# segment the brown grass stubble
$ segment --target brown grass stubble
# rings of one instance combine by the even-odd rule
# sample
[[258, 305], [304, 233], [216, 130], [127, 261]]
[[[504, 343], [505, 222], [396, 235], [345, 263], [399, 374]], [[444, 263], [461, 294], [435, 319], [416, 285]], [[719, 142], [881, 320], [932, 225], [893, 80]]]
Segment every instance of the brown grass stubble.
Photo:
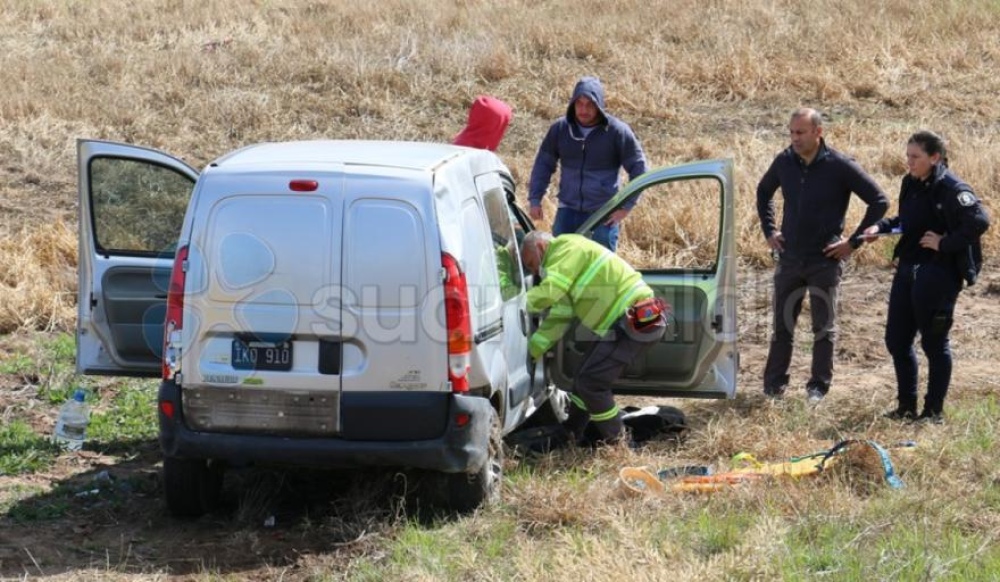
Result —
[[[768, 263], [754, 208], [754, 185], [777, 151], [784, 147], [788, 111], [804, 102], [827, 112], [829, 143], [857, 157], [893, 198], [897, 192], [905, 137], [920, 126], [936, 129], [951, 139], [953, 166], [991, 205], [1000, 177], [995, 146], [997, 77], [987, 72], [999, 53], [995, 8], [986, 3], [967, 3], [929, 12], [904, 2], [848, 4], [831, 13], [814, 12], [797, 3], [620, 3], [615, 8], [599, 2], [534, 4], [521, 2], [452, 3], [443, 0], [415, 5], [403, 2], [322, 6], [303, 2], [265, 10], [252, 4], [77, 5], [54, 3], [15, 4], [5, 11], [0, 76], [6, 95], [0, 107], [0, 152], [4, 154], [0, 236], [42, 270], [63, 268], [62, 264], [46, 264], [27, 233], [53, 227], [67, 250], [75, 205], [75, 137], [96, 137], [150, 145], [180, 155], [197, 167], [231, 149], [257, 141], [333, 137], [391, 139], [448, 140], [462, 124], [469, 97], [482, 91], [497, 94], [513, 104], [517, 115], [500, 152], [517, 176], [523, 198], [535, 148], [548, 123], [562, 112], [573, 81], [581, 74], [597, 73], [607, 84], [609, 110], [634, 125], [654, 167], [708, 157], [734, 157], [737, 168], [738, 249], [749, 266]], [[0, 303], [18, 305], [19, 316], [3, 315], [0, 330], [43, 326], [71, 329], [73, 312], [34, 297], [45, 289], [23, 284], [25, 268], [4, 261]], [[854, 259], [861, 264], [879, 263], [886, 251], [867, 249]], [[851, 205], [848, 229], [860, 218], [860, 204]], [[997, 249], [998, 228], [987, 234], [988, 249]], [[73, 294], [72, 286], [56, 285], [50, 293]], [[631, 255], [627, 222], [623, 254]], [[550, 196], [546, 201], [547, 218], [555, 211]]]
[[[997, 212], [998, 157], [995, 65], [1000, 52], [996, 7], [990, 2], [953, 3], [933, 9], [903, 1], [841, 3], [834, 12], [791, 1], [732, 3], [702, 2], [431, 2], [233, 4], [229, 3], [8, 3], [0, 13], [0, 81], [6, 92], [0, 108], [1, 329], [72, 329], [75, 286], [75, 137], [93, 137], [149, 145], [180, 155], [196, 167], [231, 149], [261, 140], [340, 138], [447, 140], [462, 126], [470, 98], [481, 91], [496, 94], [513, 104], [517, 116], [499, 152], [517, 176], [522, 202], [535, 149], [548, 124], [563, 111], [572, 83], [582, 74], [598, 74], [606, 83], [609, 110], [634, 125], [654, 167], [708, 157], [733, 157], [736, 163], [738, 248], [744, 266], [768, 264], [754, 209], [754, 185], [775, 154], [786, 145], [787, 114], [800, 103], [816, 106], [829, 115], [826, 130], [830, 145], [854, 155], [894, 199], [902, 172], [903, 142], [912, 131], [926, 126], [951, 139], [953, 166]], [[859, 365], [838, 378], [853, 389], [833, 396], [829, 407], [810, 413], [794, 399], [775, 408], [750, 395], [729, 403], [684, 403], [695, 428], [682, 449], [659, 444], [641, 452], [611, 451], [593, 457], [557, 456], [542, 466], [555, 474], [573, 469], [592, 477], [576, 488], [541, 478], [508, 490], [506, 508], [529, 537], [514, 543], [525, 550], [540, 536], [553, 561], [540, 563], [520, 552], [518, 571], [544, 574], [553, 563], [586, 576], [595, 563], [615, 564], [638, 580], [665, 567], [689, 575], [726, 572], [723, 560], [756, 564], [761, 574], [790, 517], [857, 512], [857, 498], [848, 486], [824, 487], [819, 496], [812, 481], [785, 487], [748, 489], [732, 496], [608, 501], [616, 469], [624, 464], [725, 463], [734, 452], [749, 451], [768, 461], [814, 450], [848, 434], [871, 434], [886, 442], [914, 435], [913, 428], [883, 425], [874, 418], [892, 397], [884, 389], [891, 376], [876, 335], [871, 342], [848, 342], [846, 357]], [[690, 516], [700, 511], [759, 510], [761, 502], [779, 508], [774, 520], [757, 525], [749, 539], [764, 554], [755, 558], [735, 552], [700, 562], [667, 532], [652, 531], [643, 516], [653, 511]], [[948, 450], [919, 451], [904, 463], [914, 513], [933, 500], [976, 491], [946, 460]], [[740, 312], [744, 370], [754, 377], [766, 342], [768, 274], [746, 270]], [[883, 303], [886, 272], [852, 270], [843, 320], [853, 337], [872, 330], [860, 328], [861, 305]], [[996, 360], [989, 331], [969, 327], [960, 353]], [[619, 543], [577, 561], [572, 532], [615, 537]], [[883, 265], [886, 247], [868, 246], [854, 258], [855, 265]], [[917, 430], [931, 440], [966, 426]], [[987, 249], [996, 252], [1000, 228], [987, 234]], [[996, 301], [981, 289], [964, 301]], [[852, 203], [848, 229], [861, 217], [859, 205]], [[997, 524], [969, 524], [985, 532]]]

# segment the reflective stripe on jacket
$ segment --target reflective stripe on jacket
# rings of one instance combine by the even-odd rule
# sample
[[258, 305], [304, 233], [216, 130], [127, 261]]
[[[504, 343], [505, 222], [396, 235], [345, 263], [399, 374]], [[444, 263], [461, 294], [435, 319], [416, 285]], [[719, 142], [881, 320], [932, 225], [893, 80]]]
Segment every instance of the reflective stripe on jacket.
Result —
[[545, 274], [543, 280], [527, 293], [527, 309], [532, 313], [549, 312], [529, 341], [531, 356], [537, 358], [557, 343], [575, 318], [602, 338], [634, 302], [654, 296], [653, 291], [642, 279], [641, 275], [620, 257], [599, 244], [579, 235], [568, 234], [555, 237], [549, 245], [541, 265]]

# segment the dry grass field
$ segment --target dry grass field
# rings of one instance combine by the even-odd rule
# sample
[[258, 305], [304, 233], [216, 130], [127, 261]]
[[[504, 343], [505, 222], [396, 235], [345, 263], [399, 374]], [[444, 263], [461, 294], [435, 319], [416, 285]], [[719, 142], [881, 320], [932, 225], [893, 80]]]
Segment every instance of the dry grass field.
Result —
[[[854, 156], [895, 202], [909, 133], [931, 128], [949, 139], [951, 167], [975, 188], [995, 217], [1000, 213], [1000, 5], [994, 0], [853, 0], [841, 2], [678, 0], [596, 0], [150, 1], [0, 0], [0, 418], [24, 420], [39, 433], [50, 432], [56, 407], [38, 395], [66, 379], [37, 347], [74, 329], [76, 297], [76, 138], [98, 138], [149, 146], [177, 155], [196, 168], [237, 147], [260, 141], [330, 138], [448, 141], [463, 126], [469, 101], [481, 92], [496, 95], [514, 106], [515, 119], [498, 152], [514, 172], [522, 201], [536, 148], [549, 123], [563, 113], [574, 81], [595, 74], [605, 83], [608, 110], [633, 125], [654, 167], [720, 156], [735, 159], [740, 273], [741, 396], [730, 402], [672, 402], [687, 411], [693, 429], [682, 443], [654, 443], [642, 451], [564, 452], [532, 460], [510, 459], [503, 503], [466, 519], [427, 526], [406, 520], [395, 475], [255, 476], [258, 498], [243, 499], [234, 514], [181, 523], [165, 517], [156, 482], [155, 439], [143, 438], [106, 451], [61, 456], [48, 468], [0, 481], [0, 578], [80, 580], [534, 580], [538, 579], [731, 580], [812, 579], [993, 580], [1000, 569], [1000, 486], [995, 435], [1000, 391], [994, 364], [1000, 356], [1000, 227], [987, 232], [985, 280], [962, 295], [954, 337], [956, 362], [948, 425], [921, 427], [891, 424], [878, 416], [893, 400], [892, 369], [881, 342], [888, 285], [887, 246], [869, 245], [852, 259], [845, 284], [842, 334], [833, 393], [817, 410], [803, 406], [801, 389], [776, 406], [757, 395], [769, 331], [769, 258], [754, 211], [754, 186], [777, 152], [787, 146], [787, 114], [800, 104], [822, 110], [828, 144]], [[771, 460], [812, 452], [847, 437], [919, 442], [914, 451], [893, 453], [907, 488], [892, 492], [849, 473], [705, 496], [621, 499], [614, 478], [622, 465], [724, 464], [738, 451]], [[103, 504], [77, 497], [54, 518], [36, 510], [47, 496], [89, 483], [104, 470], [129, 489]], [[625, 223], [622, 253], [629, 258], [652, 222]], [[804, 383], [809, 344], [800, 333], [792, 374]], [[92, 384], [105, 402], [127, 389], [111, 379]], [[851, 204], [848, 229], [861, 217], [860, 204]], [[261, 526], [268, 514], [279, 516], [276, 527]]]

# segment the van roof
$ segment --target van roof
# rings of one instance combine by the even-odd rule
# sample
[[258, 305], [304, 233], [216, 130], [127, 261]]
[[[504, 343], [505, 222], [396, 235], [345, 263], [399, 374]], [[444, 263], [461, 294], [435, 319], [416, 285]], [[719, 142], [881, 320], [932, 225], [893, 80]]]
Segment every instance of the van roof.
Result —
[[270, 166], [332, 164], [379, 166], [415, 170], [432, 170], [449, 159], [469, 151], [469, 149], [440, 143], [420, 142], [346, 140], [314, 140], [314, 141], [270, 142], [248, 146], [217, 159], [212, 165], [229, 167], [236, 166]]

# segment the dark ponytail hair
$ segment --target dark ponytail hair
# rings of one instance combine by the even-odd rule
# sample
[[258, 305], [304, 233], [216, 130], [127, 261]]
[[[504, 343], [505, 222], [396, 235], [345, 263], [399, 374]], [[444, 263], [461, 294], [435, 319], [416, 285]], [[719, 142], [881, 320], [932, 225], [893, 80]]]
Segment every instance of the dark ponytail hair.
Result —
[[940, 162], [944, 167], [948, 167], [948, 161], [946, 149], [946, 143], [943, 138], [931, 131], [926, 130], [922, 130], [911, 135], [907, 143], [910, 144], [916, 144], [927, 154], [931, 156], [936, 154], [940, 154]]

